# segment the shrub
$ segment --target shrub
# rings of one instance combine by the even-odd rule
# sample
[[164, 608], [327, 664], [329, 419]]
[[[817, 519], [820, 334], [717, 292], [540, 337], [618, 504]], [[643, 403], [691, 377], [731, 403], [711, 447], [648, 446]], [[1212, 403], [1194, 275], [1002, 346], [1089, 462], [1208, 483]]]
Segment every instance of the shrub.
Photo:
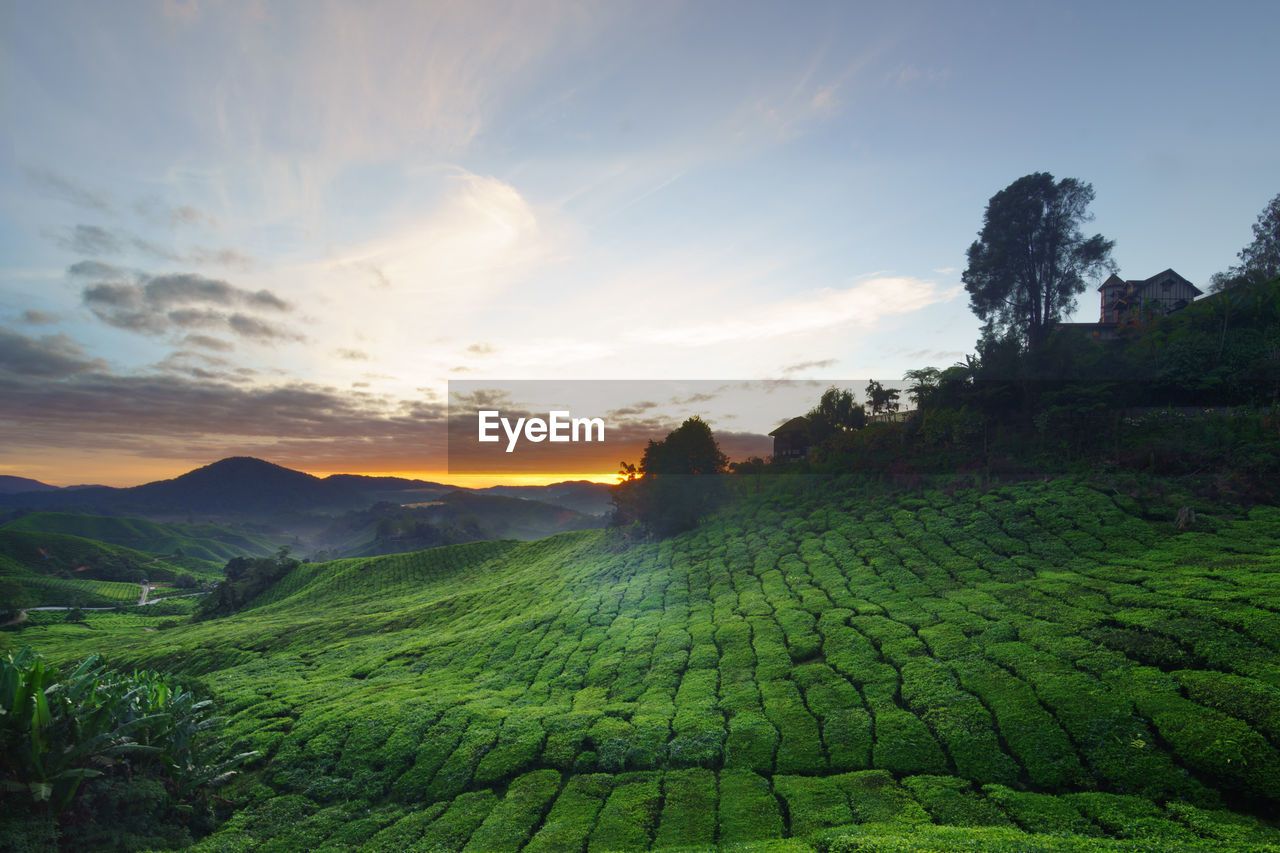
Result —
[[712, 771], [703, 769], [671, 770], [663, 778], [663, 806], [654, 843], [655, 848], [711, 845], [715, 839], [718, 794], [715, 776]]
[[719, 842], [723, 845], [728, 845], [780, 838], [783, 833], [783, 823], [777, 800], [771, 792], [769, 781], [756, 773], [744, 770], [724, 770], [719, 773], [720, 793], [719, 820]]
[[875, 767], [897, 773], [908, 774], [922, 773], [943, 774], [947, 772], [947, 764], [940, 745], [922, 720], [908, 712], [892, 706], [878, 705], [873, 708], [875, 724], [875, 744], [873, 750], [873, 762]]
[[571, 776], [563, 791], [555, 801], [545, 820], [524, 849], [528, 853], [561, 853], [561, 851], [582, 849], [612, 788], [614, 777], [604, 774], [583, 774]]
[[905, 778], [902, 783], [926, 809], [936, 823], [960, 826], [1014, 826], [1002, 810], [991, 801], [983, 798], [973, 787], [972, 783], [954, 777], [921, 775]]
[[550, 770], [541, 770], [526, 774], [514, 780], [508, 788], [503, 799], [497, 803], [484, 821], [471, 836], [466, 849], [491, 853], [499, 853], [519, 851], [554, 798], [560, 786], [560, 773]]
[[588, 844], [588, 852], [645, 849], [649, 846], [657, 820], [661, 798], [660, 789], [660, 778], [656, 773], [641, 772], [619, 774], [614, 787], [600, 812], [599, 818]]

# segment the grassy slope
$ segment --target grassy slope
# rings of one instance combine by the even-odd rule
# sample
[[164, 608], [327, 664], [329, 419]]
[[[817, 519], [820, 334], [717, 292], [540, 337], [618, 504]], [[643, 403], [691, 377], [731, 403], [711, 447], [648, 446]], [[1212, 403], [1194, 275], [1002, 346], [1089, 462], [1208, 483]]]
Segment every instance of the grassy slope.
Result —
[[217, 696], [236, 750], [258, 748], [265, 756], [235, 794], [248, 804], [202, 846], [212, 849], [350, 849], [595, 850], [754, 845], [751, 849], [808, 850], [813, 842], [839, 849], [1168, 850], [1239, 849], [1280, 840], [1277, 830], [1258, 820], [1280, 800], [1280, 510], [1260, 507], [1239, 521], [1203, 519], [1209, 531], [1181, 533], [1130, 514], [1130, 504], [1071, 481], [900, 500], [825, 489], [759, 498], [671, 542], [627, 545], [616, 532], [575, 532], [532, 543], [495, 542], [301, 567], [248, 611], [214, 622], [146, 633], [136, 617], [92, 616], [93, 628], [62, 624], [28, 629], [19, 638], [60, 661], [107, 649], [115, 661], [196, 672]]
[[[137, 602], [140, 591], [136, 580], [166, 578], [181, 573], [212, 579], [220, 574], [217, 564], [191, 557], [165, 558], [121, 546], [70, 535], [10, 529], [0, 529], [0, 576], [8, 576], [19, 582], [35, 600], [34, 606], [110, 606]], [[66, 578], [60, 576], [64, 571], [72, 577]], [[132, 580], [108, 580], [127, 577]]]
[[6, 530], [36, 531], [77, 536], [161, 555], [173, 554], [180, 549], [185, 556], [222, 564], [236, 556], [261, 556], [273, 553], [281, 544], [259, 536], [247, 535], [214, 525], [158, 523], [142, 519], [52, 512], [39, 512], [29, 514], [3, 525]]

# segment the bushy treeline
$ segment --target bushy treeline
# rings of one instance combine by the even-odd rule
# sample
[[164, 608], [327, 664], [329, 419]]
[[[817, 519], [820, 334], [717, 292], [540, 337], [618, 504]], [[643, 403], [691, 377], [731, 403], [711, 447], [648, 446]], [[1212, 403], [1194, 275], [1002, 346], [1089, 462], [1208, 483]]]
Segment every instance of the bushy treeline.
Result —
[[1014, 340], [984, 340], [977, 355], [946, 369], [924, 368], [908, 371], [905, 378], [914, 411], [899, 422], [831, 426], [832, 388], [810, 414], [812, 447], [805, 462], [776, 464], [755, 460], [733, 466], [740, 473], [791, 471], [869, 471], [910, 478], [925, 474], [977, 474], [1005, 479], [1108, 467], [1164, 474], [1213, 473], [1215, 497], [1264, 502], [1278, 498], [1274, 485], [1280, 474], [1280, 278], [1263, 282], [1243, 283], [1166, 316], [1152, 316], [1120, 330], [1116, 339], [1094, 339], [1088, 329], [1061, 326], [1040, 345], [1030, 351]]
[[290, 557], [288, 547], [282, 547], [275, 556], [253, 558], [237, 557], [227, 562], [225, 569], [226, 580], [218, 583], [209, 595], [202, 599], [195, 611], [195, 618], [203, 619], [226, 615], [235, 612], [266, 591], [300, 564], [298, 560]]

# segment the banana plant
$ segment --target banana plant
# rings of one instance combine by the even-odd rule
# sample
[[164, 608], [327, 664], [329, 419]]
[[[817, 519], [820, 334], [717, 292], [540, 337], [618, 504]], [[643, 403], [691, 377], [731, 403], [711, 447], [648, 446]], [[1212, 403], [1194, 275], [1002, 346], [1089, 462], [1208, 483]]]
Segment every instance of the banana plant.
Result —
[[60, 680], [29, 647], [0, 659], [0, 743], [4, 748], [0, 761], [0, 786], [10, 793], [28, 793], [31, 803], [59, 813], [68, 807], [84, 780], [95, 778], [122, 761], [128, 761], [131, 772], [148, 772], [166, 778], [179, 799], [200, 787], [224, 781], [238, 765], [257, 753], [245, 753], [222, 760], [216, 735], [218, 719], [206, 715], [211, 702], [197, 699], [192, 692], [173, 687], [162, 675], [145, 671], [124, 675], [110, 672], [96, 655], [91, 656]]

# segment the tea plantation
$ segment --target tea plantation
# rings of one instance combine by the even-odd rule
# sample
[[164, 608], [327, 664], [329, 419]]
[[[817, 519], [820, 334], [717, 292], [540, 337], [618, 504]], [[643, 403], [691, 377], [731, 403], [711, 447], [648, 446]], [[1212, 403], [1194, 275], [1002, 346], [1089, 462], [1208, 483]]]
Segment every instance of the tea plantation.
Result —
[[116, 666], [163, 669], [195, 678], [218, 702], [229, 751], [262, 753], [223, 795], [241, 806], [194, 849], [211, 851], [364, 850], [370, 851], [843, 850], [1173, 851], [1280, 849], [1280, 508], [1262, 507], [1229, 516], [1206, 513], [1189, 532], [1143, 515], [1131, 499], [1081, 480], [1065, 479], [983, 491], [876, 493], [850, 482], [772, 487], [742, 500], [693, 531], [662, 542], [633, 541], [620, 531], [582, 531], [529, 543], [486, 542], [383, 557], [304, 565], [235, 616], [149, 630], [142, 615], [92, 614], [87, 625], [47, 624], [4, 637], [62, 663], [101, 651]]

